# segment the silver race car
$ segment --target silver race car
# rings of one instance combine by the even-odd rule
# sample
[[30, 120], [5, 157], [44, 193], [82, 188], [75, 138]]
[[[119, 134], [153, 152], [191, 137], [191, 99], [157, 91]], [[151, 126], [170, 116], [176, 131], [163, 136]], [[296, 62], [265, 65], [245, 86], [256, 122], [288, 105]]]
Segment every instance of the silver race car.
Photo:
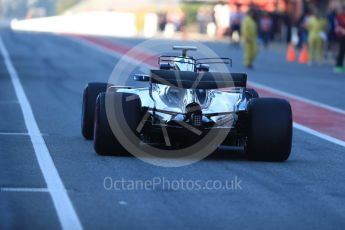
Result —
[[231, 60], [226, 58], [207, 58], [197, 59], [187, 55], [189, 51], [196, 51], [196, 47], [180, 46], [173, 46], [174, 50], [182, 51], [182, 55], [172, 56], [160, 56], [159, 61], [160, 69], [152, 70], [149, 75], [139, 74], [134, 75], [134, 80], [148, 83], [147, 87], [140, 87], [118, 86], [106, 83], [89, 83], [84, 90], [82, 114], [82, 133], [85, 138], [94, 141], [95, 152], [102, 155], [115, 154], [122, 154], [133, 150], [126, 145], [133, 145], [142, 146], [147, 145], [167, 151], [173, 149], [184, 149], [199, 143], [213, 144], [215, 148], [223, 146], [239, 147], [243, 149], [248, 159], [264, 161], [284, 161], [288, 159], [291, 151], [292, 137], [292, 115], [290, 103], [282, 99], [272, 98], [260, 98], [256, 90], [247, 88], [247, 77], [246, 73], [212, 72], [209, 67], [213, 64], [231, 64]]

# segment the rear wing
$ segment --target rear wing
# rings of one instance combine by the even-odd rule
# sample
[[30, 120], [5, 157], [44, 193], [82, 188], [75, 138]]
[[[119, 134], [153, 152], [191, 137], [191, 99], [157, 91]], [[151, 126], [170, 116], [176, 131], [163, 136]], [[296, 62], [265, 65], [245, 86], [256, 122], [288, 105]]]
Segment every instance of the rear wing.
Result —
[[160, 70], [151, 70], [151, 75], [150, 79], [151, 83], [161, 84], [166, 85], [173, 87], [187, 89], [217, 89], [221, 88], [242, 87], [246, 88], [247, 80], [247, 74], [243, 73], [228, 73], [206, 72], [201, 72], [201, 73], [186, 71]]
[[196, 59], [192, 57], [184, 57], [182, 58], [189, 61], [185, 61], [178, 59], [182, 57], [179, 56], [165, 55], [159, 57], [158, 62], [159, 65], [163, 63], [172, 63], [177, 62], [182, 63], [186, 63], [190, 64], [192, 60], [195, 66], [207, 64], [207, 65], [218, 64], [230, 65], [231, 68], [232, 66], [232, 59], [228, 58], [217, 58], [219, 57], [213, 58], [202, 58]]

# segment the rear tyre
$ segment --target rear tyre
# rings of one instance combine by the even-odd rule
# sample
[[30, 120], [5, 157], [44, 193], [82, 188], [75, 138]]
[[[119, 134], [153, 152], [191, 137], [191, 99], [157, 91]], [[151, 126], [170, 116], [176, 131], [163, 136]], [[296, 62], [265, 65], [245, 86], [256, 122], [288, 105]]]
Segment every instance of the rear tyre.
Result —
[[290, 104], [286, 100], [271, 98], [261, 98], [259, 99], [252, 99], [248, 105], [248, 115], [249, 123], [248, 138], [246, 148], [247, 157], [251, 160], [262, 161], [272, 161], [279, 162], [286, 161], [290, 156], [292, 141], [292, 113]]
[[[141, 107], [141, 103], [140, 99], [137, 95], [128, 93], [109, 92], [99, 94], [96, 104], [96, 111], [94, 133], [94, 148], [96, 152], [100, 155], [125, 155], [129, 153], [123, 145], [118, 141], [116, 137], [112, 131], [106, 111], [106, 97], [111, 97], [114, 99], [114, 103], [122, 103], [122, 109], [123, 115], [126, 121], [132, 132], [136, 132], [135, 130], [138, 126], [140, 121], [142, 118]], [[127, 97], [131, 97], [131, 101], [126, 101]], [[118, 112], [121, 113], [121, 111]]]
[[98, 95], [103, 92], [106, 92], [108, 85], [107, 83], [88, 83], [84, 90], [83, 97], [82, 109], [81, 126], [82, 135], [83, 135], [85, 139], [92, 140], [93, 138], [94, 125], [96, 100]]

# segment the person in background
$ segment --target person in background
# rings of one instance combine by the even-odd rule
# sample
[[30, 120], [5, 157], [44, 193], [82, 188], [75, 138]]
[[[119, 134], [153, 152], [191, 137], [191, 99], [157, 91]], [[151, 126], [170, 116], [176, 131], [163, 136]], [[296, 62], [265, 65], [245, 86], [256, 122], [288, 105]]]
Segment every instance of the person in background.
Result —
[[322, 51], [323, 37], [325, 37], [325, 33], [327, 24], [326, 20], [320, 16], [319, 12], [315, 9], [314, 9], [309, 19], [307, 24], [308, 36], [308, 51], [309, 63], [307, 64], [312, 64], [315, 58], [315, 52], [316, 54], [316, 58], [319, 64], [322, 60]]
[[167, 23], [167, 17], [166, 13], [159, 13], [158, 16], [158, 27], [160, 32], [163, 32], [165, 29], [165, 27]]
[[310, 10], [308, 9], [306, 9], [305, 13], [302, 15], [298, 23], [298, 33], [299, 39], [298, 48], [301, 49], [306, 43], [307, 45], [308, 37], [308, 31], [307, 27], [309, 20], [311, 16]]
[[254, 19], [254, 10], [250, 9], [243, 20], [241, 26], [241, 33], [244, 46], [244, 64], [246, 68], [250, 68], [251, 69], [253, 68], [253, 64], [256, 57], [258, 48], [257, 41], [258, 32], [257, 31], [257, 27], [256, 23]]
[[327, 56], [329, 58], [333, 58], [334, 51], [335, 49], [335, 45], [337, 41], [337, 37], [335, 32], [336, 22], [336, 15], [337, 17], [336, 11], [334, 8], [330, 8], [327, 17], [328, 24], [327, 29], [327, 37], [328, 41], [327, 50], [328, 51]]
[[238, 37], [239, 35], [240, 37], [241, 29], [241, 25], [243, 18], [243, 14], [241, 11], [241, 6], [238, 4], [237, 3], [235, 11], [230, 14], [230, 35], [231, 41], [235, 42], [239, 42], [237, 41], [233, 41], [233, 38], [236, 33]]
[[200, 7], [197, 14], [197, 20], [199, 29], [199, 33], [204, 34], [206, 34], [207, 28], [207, 13], [205, 8], [204, 7]]
[[228, 4], [217, 4], [214, 8], [214, 16], [217, 29], [217, 37], [221, 38], [222, 37], [226, 34], [226, 31], [229, 27], [229, 21], [230, 13], [230, 9]]
[[264, 47], [267, 47], [269, 43], [271, 34], [272, 24], [273, 24], [271, 16], [266, 12], [264, 12], [261, 16], [259, 20], [260, 29], [260, 33], [262, 41], [263, 41]]
[[335, 27], [336, 34], [338, 38], [339, 45], [339, 49], [337, 59], [336, 66], [334, 70], [335, 73], [344, 73], [344, 69], [343, 65], [345, 53], [345, 5], [344, 5], [337, 14], [336, 23], [336, 29]]

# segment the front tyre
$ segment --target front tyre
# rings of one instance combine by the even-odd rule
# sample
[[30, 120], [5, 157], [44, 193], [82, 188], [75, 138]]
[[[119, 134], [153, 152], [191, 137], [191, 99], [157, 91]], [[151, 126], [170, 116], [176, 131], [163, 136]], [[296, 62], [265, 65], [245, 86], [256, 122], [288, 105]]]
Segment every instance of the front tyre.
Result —
[[290, 104], [286, 100], [271, 98], [261, 98], [257, 99], [252, 99], [248, 105], [248, 117], [249, 121], [248, 134], [248, 138], [246, 148], [247, 157], [251, 160], [264, 161], [272, 161], [279, 162], [286, 161], [290, 156], [292, 141], [292, 113]]
[[[135, 94], [114, 92], [110, 92], [106, 93], [101, 93], [98, 97], [96, 102], [96, 106], [94, 134], [94, 148], [96, 152], [100, 155], [124, 155], [128, 153], [125, 146], [122, 146], [120, 142], [118, 141], [111, 128], [107, 114], [106, 109], [106, 97], [113, 99], [114, 103], [122, 103], [122, 111], [116, 111], [115, 116], [122, 112], [125, 119], [132, 132], [135, 132], [135, 130], [138, 126], [140, 122], [142, 113], [141, 110], [141, 102], [139, 97]], [[130, 101], [126, 100], [131, 97]]]

